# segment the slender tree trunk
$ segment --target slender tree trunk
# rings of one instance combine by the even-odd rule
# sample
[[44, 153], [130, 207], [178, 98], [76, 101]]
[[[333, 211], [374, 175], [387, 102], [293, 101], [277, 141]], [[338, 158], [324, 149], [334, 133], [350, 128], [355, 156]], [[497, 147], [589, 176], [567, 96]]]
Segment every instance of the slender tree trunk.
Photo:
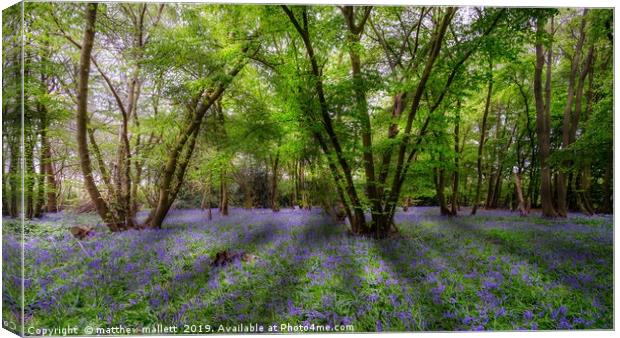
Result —
[[536, 161], [537, 153], [536, 155], [535, 137], [531, 125], [529, 99], [522, 85], [518, 84], [519, 91], [522, 97], [524, 103], [525, 109], [524, 111], [526, 119], [526, 126], [530, 147], [531, 157], [530, 155], [529, 175], [529, 179], [526, 198], [525, 199], [525, 203], [527, 209], [530, 203], [536, 203], [537, 196], [535, 195], [536, 189], [535, 190], [536, 165]]
[[[572, 142], [572, 132], [573, 128], [572, 123], [575, 122], [572, 113], [575, 96], [575, 83], [585, 37], [586, 15], [588, 10], [584, 8], [584, 11], [581, 22], [580, 34], [575, 48], [575, 52], [571, 61], [571, 70], [569, 74], [569, 78], [567, 100], [564, 109], [562, 131], [562, 148], [567, 149]], [[570, 161], [563, 161], [558, 174], [558, 184], [557, 188], [558, 196], [558, 205], [557, 212], [559, 217], [566, 217], [568, 209], [567, 204], [567, 193], [569, 180], [567, 178], [566, 171]]]
[[[536, 59], [534, 79], [534, 91], [537, 115], [536, 122], [539, 147], [541, 187], [540, 191], [542, 207], [542, 214], [546, 217], [556, 217], [557, 215], [553, 205], [553, 197], [551, 187], [551, 169], [548, 160], [550, 149], [550, 112], [551, 90], [551, 77], [552, 47], [550, 42], [547, 53], [547, 69], [545, 91], [543, 96], [542, 80], [543, 66], [545, 62], [545, 57], [543, 47], [543, 41], [542, 37], [546, 20], [538, 18], [536, 23], [537, 31], [537, 37], [535, 46], [536, 50]], [[553, 31], [553, 17], [551, 23], [551, 31]]]
[[47, 203], [45, 208], [48, 213], [54, 213], [58, 211], [57, 193], [58, 189], [52, 157], [51, 146], [47, 134], [47, 123], [42, 131], [41, 136], [41, 163], [42, 163], [46, 180], [46, 201]]
[[[583, 115], [583, 122], [586, 123], [589, 117], [592, 103], [592, 90], [594, 55], [594, 45], [591, 43], [585, 62], [584, 66], [580, 75], [575, 101], [575, 111], [571, 134], [573, 142], [576, 138], [577, 131], [582, 113], [582, 102], [585, 84], [588, 78], [588, 90], [586, 94], [586, 109]], [[592, 202], [590, 191], [591, 187], [591, 168], [592, 164], [590, 159], [585, 159], [580, 165], [577, 175], [577, 182], [576, 187], [578, 203], [582, 211], [586, 214], [591, 215], [595, 213], [595, 208]], [[585, 128], [582, 128], [582, 134], [585, 133]]]
[[523, 216], [527, 215], [527, 211], [523, 195], [521, 181], [520, 175], [518, 172], [514, 172], [514, 181], [518, 204], [518, 208], [521, 216]]
[[277, 190], [278, 178], [279, 156], [279, 150], [276, 154], [275, 158], [273, 161], [272, 169], [271, 192], [271, 207], [273, 212], [278, 212], [279, 210]]
[[207, 202], [208, 204], [208, 220], [211, 221], [212, 219], [212, 208], [211, 201], [213, 194], [213, 182], [212, 173], [209, 174], [209, 175], [208, 198]]
[[494, 185], [496, 181], [496, 174], [492, 171], [494, 170], [493, 165], [493, 161], [489, 161], [492, 163], [489, 166], [488, 173], [487, 178], [488, 176], [487, 182], [488, 186], [487, 189], [487, 193], [485, 201], [485, 209], [489, 210], [494, 208], [493, 207], [492, 202], [494, 197], [495, 187]]
[[502, 175], [503, 167], [500, 163], [497, 174], [495, 176], [494, 192], [493, 193], [490, 207], [494, 209], [498, 207], [500, 202], [502, 186]]
[[292, 184], [291, 201], [291, 208], [295, 210], [295, 206], [298, 202], [298, 189], [299, 189], [297, 173], [298, 173], [297, 169], [298, 163], [297, 159], [293, 161], [293, 165], [292, 170], [290, 170]]
[[299, 165], [299, 171], [298, 175], [299, 183], [299, 190], [301, 193], [301, 198], [302, 202], [300, 207], [303, 209], [308, 210], [310, 209], [310, 204], [306, 182], [304, 166], [304, 162], [300, 160]]
[[24, 175], [24, 191], [25, 213], [25, 218], [30, 219], [34, 217], [35, 209], [35, 190], [36, 174], [34, 166], [34, 146], [36, 134], [32, 125], [25, 131], [24, 152], [24, 162], [25, 166]]
[[460, 143], [459, 139], [460, 125], [460, 100], [458, 104], [455, 123], [454, 130], [454, 149], [455, 153], [454, 158], [454, 164], [455, 166], [453, 174], [453, 178], [451, 206], [451, 214], [456, 216], [458, 211], [458, 199], [459, 177], [459, 172], [460, 168], [459, 166], [460, 154], [459, 147]]
[[481, 124], [480, 129], [480, 138], [478, 146], [477, 167], [478, 176], [477, 180], [475, 196], [471, 212], [472, 216], [476, 214], [480, 199], [480, 193], [482, 182], [482, 161], [483, 149], [485, 141], [486, 133], [487, 121], [490, 108], [493, 86], [492, 62], [493, 61], [489, 60], [489, 79], [485, 104], [485, 107]]
[[411, 198], [412, 197], [408, 196], [405, 198], [405, 202], [403, 206], [403, 212], [407, 212], [411, 206]]
[[489, 168], [487, 196], [485, 203], [485, 209], [493, 209], [497, 207], [497, 183], [501, 173], [501, 163], [499, 151], [499, 142], [505, 132], [503, 129], [500, 134], [501, 120], [501, 109], [496, 109], [495, 128], [495, 138], [496, 142], [492, 148]]
[[228, 202], [228, 191], [226, 175], [226, 171], [227, 170], [223, 169], [220, 174], [220, 194], [221, 198], [220, 205], [220, 213], [225, 216], [229, 215]]
[[[410, 165], [417, 153], [418, 147], [427, 129], [430, 115], [440, 104], [443, 97], [442, 95], [431, 108], [429, 115], [421, 129], [413, 149], [411, 149], [407, 157], [407, 149], [410, 144], [412, 126], [420, 105], [423, 94], [426, 88], [426, 84], [432, 72], [433, 67], [441, 49], [442, 42], [445, 36], [448, 27], [452, 19], [456, 12], [456, 8], [450, 7], [446, 11], [441, 21], [434, 31], [431, 41], [432, 45], [423, 71], [413, 96], [411, 107], [403, 133], [403, 138], [399, 145], [397, 160], [392, 181], [392, 187], [389, 195], [385, 203], [386, 207], [387, 218], [392, 221], [395, 213], [396, 207], [406, 175]], [[447, 89], [451, 82], [452, 77], [449, 77], [445, 87]]]
[[45, 194], [46, 178], [45, 165], [43, 159], [43, 150], [41, 146], [39, 149], [39, 173], [37, 176], [37, 190], [35, 208], [34, 213], [34, 217], [39, 218], [44, 211], [45, 201]]
[[[445, 195], [445, 169], [438, 167], [434, 168], [435, 176], [435, 182], [437, 197], [439, 203], [440, 209], [440, 215], [451, 215], [450, 209], [447, 206]], [[445, 159], [442, 153], [440, 156], [440, 163], [444, 163]]]
[[20, 203], [21, 190], [20, 179], [22, 173], [20, 169], [20, 162], [19, 143], [16, 139], [12, 142], [10, 142], [10, 154], [9, 175], [10, 197], [10, 209], [9, 213], [12, 218], [18, 218], [20, 211], [19, 207]]

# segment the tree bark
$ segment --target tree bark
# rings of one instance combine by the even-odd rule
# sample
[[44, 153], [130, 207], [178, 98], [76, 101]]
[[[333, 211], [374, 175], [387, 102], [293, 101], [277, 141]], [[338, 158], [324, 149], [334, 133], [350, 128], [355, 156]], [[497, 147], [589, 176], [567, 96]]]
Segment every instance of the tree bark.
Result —
[[47, 123], [45, 123], [41, 132], [41, 163], [43, 166], [46, 183], [45, 192], [46, 190], [46, 206], [45, 208], [48, 213], [54, 213], [58, 211], [57, 193], [58, 189], [52, 157], [51, 147], [47, 133]]
[[223, 169], [220, 173], [220, 207], [219, 209], [221, 214], [225, 216], [229, 215], [228, 204], [228, 191], [226, 179], [226, 171]]
[[[571, 145], [573, 137], [572, 134], [573, 128], [572, 124], [579, 121], [574, 121], [572, 114], [575, 97], [575, 84], [583, 46], [585, 38], [586, 15], [588, 10], [584, 8], [580, 29], [579, 37], [575, 47], [575, 52], [571, 61], [571, 70], [569, 74], [569, 78], [567, 99], [564, 110], [562, 130], [562, 149], [566, 149]], [[558, 183], [557, 190], [558, 194], [557, 209], [558, 216], [566, 218], [568, 209], [567, 204], [567, 198], [568, 182], [566, 171], [570, 161], [564, 159], [558, 173]]]
[[480, 129], [480, 138], [478, 146], [477, 165], [477, 174], [478, 172], [477, 180], [475, 196], [472, 207], [471, 216], [476, 214], [480, 199], [480, 194], [482, 182], [482, 161], [483, 149], [485, 141], [486, 133], [487, 121], [490, 108], [493, 86], [492, 62], [493, 61], [489, 60], [489, 79], [485, 104], [485, 107], [481, 124]]
[[[33, 126], [26, 122], [24, 134], [24, 188], [25, 218], [30, 219], [34, 217], [35, 209], [35, 185], [37, 173], [35, 172], [34, 163], [34, 146], [36, 134]], [[26, 120], [32, 121], [32, 117], [25, 116]]]
[[[579, 122], [582, 116], [582, 100], [586, 79], [589, 79], [589, 87], [586, 96], [586, 110], [583, 116], [584, 123], [586, 123], [589, 117], [592, 103], [592, 89], [594, 54], [594, 45], [591, 43], [579, 80], [576, 97], [574, 120], [572, 126], [571, 137], [575, 140]], [[595, 208], [592, 202], [590, 191], [591, 187], [591, 166], [592, 164], [590, 159], [585, 159], [579, 166], [577, 177], [577, 183], [576, 187], [578, 203], [585, 214], [591, 215], [595, 213]], [[585, 128], [582, 128], [582, 134], [585, 133]]]
[[388, 222], [383, 211], [382, 198], [379, 194], [375, 174], [374, 157], [372, 149], [372, 133], [364, 80], [362, 77], [360, 55], [359, 57], [358, 49], [366, 21], [369, 16], [372, 7], [367, 6], [363, 7], [364, 11], [361, 22], [356, 22], [356, 7], [350, 6], [344, 6], [342, 9], [349, 31], [347, 35], [349, 44], [349, 53], [353, 78], [357, 114], [359, 117], [362, 127], [361, 133], [363, 149], [362, 154], [366, 185], [366, 191], [367, 197], [371, 205], [372, 224], [369, 229], [370, 233], [378, 233], [379, 229], [387, 229], [389, 225], [384, 223]]
[[9, 148], [10, 150], [10, 159], [8, 177], [9, 175], [9, 180], [10, 192], [9, 197], [10, 201], [9, 203], [10, 209], [9, 213], [12, 218], [17, 218], [21, 212], [20, 207], [20, 201], [21, 191], [20, 178], [22, 174], [20, 167], [20, 148], [18, 140], [13, 140], [10, 144]]
[[[556, 217], [557, 215], [553, 205], [553, 197], [551, 187], [551, 169], [548, 160], [550, 149], [550, 112], [551, 90], [551, 77], [552, 47], [551, 42], [548, 47], [547, 56], [547, 70], [544, 96], [543, 98], [542, 78], [543, 68], [545, 61], [545, 55], [543, 47], [543, 36], [546, 19], [537, 18], [536, 23], [536, 27], [537, 33], [535, 46], [536, 52], [536, 59], [534, 79], [534, 91], [537, 115], [536, 122], [536, 130], [538, 139], [539, 147], [541, 185], [540, 192], [542, 208], [542, 215], [545, 217]], [[553, 31], [553, 17], [551, 20], [551, 31]]]
[[454, 129], [454, 149], [455, 153], [454, 158], [454, 164], [455, 166], [453, 174], [452, 187], [451, 210], [452, 215], [456, 216], [458, 212], [458, 203], [459, 173], [460, 169], [459, 165], [460, 157], [460, 143], [459, 139], [460, 127], [460, 110], [461, 104], [458, 100], [457, 110]]
[[275, 158], [272, 163], [272, 169], [271, 192], [271, 207], [273, 212], [278, 212], [279, 210], [277, 190], [278, 178], [279, 161], [280, 159], [279, 154], [279, 150], [276, 154]]
[[[448, 215], [448, 216], [452, 215], [450, 210], [447, 205], [445, 194], [445, 169], [437, 166], [434, 170], [435, 185], [437, 194], [437, 198], [439, 203], [440, 209], [440, 214], [443, 215]], [[443, 164], [445, 160], [443, 153], [440, 156], [439, 162]]]
[[518, 208], [521, 216], [526, 216], [527, 214], [527, 209], [525, 203], [525, 201], [523, 196], [521, 180], [519, 172], [515, 172], [514, 175], [515, 190], [516, 190], [518, 204]]
[[80, 164], [84, 180], [85, 187], [99, 214], [111, 231], [115, 231], [122, 230], [123, 226], [112, 215], [107, 204], [102, 197], [97, 187], [93, 177], [92, 167], [87, 142], [87, 128], [88, 88], [88, 84], [90, 69], [90, 61], [95, 35], [95, 25], [97, 10], [97, 3], [89, 3], [86, 7], [86, 22], [79, 62], [77, 99], [78, 103], [77, 110], [77, 135], [78, 153], [80, 160]]

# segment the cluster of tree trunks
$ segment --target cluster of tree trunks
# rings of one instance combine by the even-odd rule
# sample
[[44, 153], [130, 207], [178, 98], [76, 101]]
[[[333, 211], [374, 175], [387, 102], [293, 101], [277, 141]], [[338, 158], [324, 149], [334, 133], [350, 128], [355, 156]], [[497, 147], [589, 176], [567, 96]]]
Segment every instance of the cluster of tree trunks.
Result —
[[[204, 116], [219, 99], [228, 86], [245, 64], [244, 60], [239, 61], [228, 72], [214, 87], [202, 90], [193, 101], [196, 105], [190, 108], [189, 116], [191, 117], [167, 155], [162, 175], [159, 180], [157, 197], [153, 208], [144, 223], [139, 226], [134, 220], [137, 204], [135, 200], [137, 188], [132, 187], [131, 169], [132, 167], [128, 128], [129, 121], [133, 119], [138, 124], [136, 109], [140, 84], [138, 63], [132, 71], [128, 84], [128, 93], [125, 103], [120, 97], [114, 87], [96, 63], [91, 54], [95, 36], [94, 24], [96, 19], [97, 4], [88, 4], [86, 12], [86, 25], [82, 44], [76, 44], [81, 50], [79, 69], [77, 126], [78, 150], [86, 189], [94, 202], [98, 213], [113, 232], [135, 227], [144, 227], [161, 228], [162, 223], [178, 194], [183, 182], [187, 167], [191, 159]], [[123, 117], [119, 132], [119, 146], [117, 150], [117, 162], [113, 171], [115, 181], [113, 185], [108, 172], [97, 149], [93, 132], [88, 133], [87, 126], [88, 121], [87, 110], [88, 80], [91, 62], [99, 70], [116, 100]], [[114, 196], [116, 203], [110, 203], [105, 200], [94, 181], [87, 134], [89, 134], [92, 148], [98, 160], [99, 168], [110, 196]], [[144, 20], [147, 6], [143, 4], [138, 16], [134, 15], [135, 32], [134, 46], [137, 53], [141, 52], [148, 38], [144, 36]], [[221, 198], [220, 209], [223, 214], [228, 214], [228, 203], [225, 171], [222, 171], [220, 194]], [[137, 170], [133, 185], [139, 184], [141, 171]], [[158, 24], [161, 7], [153, 25]]]
[[[133, 121], [134, 125], [139, 126], [139, 120], [137, 110], [141, 84], [140, 73], [140, 62], [135, 62], [127, 77], [127, 94], [124, 99], [109, 77], [104, 72], [92, 55], [95, 33], [94, 23], [96, 19], [97, 7], [90, 3], [87, 7], [86, 20], [86, 27], [82, 43], [77, 43], [67, 34], [63, 32], [64, 36], [82, 51], [79, 65], [78, 98], [78, 146], [82, 171], [84, 175], [86, 188], [100, 215], [111, 230], [116, 231], [139, 227], [135, 220], [135, 215], [139, 206], [137, 202], [138, 185], [141, 179], [142, 171], [141, 162], [137, 162], [132, 165], [132, 150], [130, 144], [129, 124]], [[89, 122], [87, 107], [87, 84], [91, 63], [95, 67], [104, 80], [114, 98], [122, 117], [118, 133], [118, 146], [116, 152], [116, 162], [109, 168], [105, 163], [96, 141], [94, 126], [88, 126]], [[148, 38], [145, 31], [145, 19], [147, 15], [147, 5], [143, 4], [135, 9], [131, 6], [123, 6], [122, 9], [133, 19], [131, 47], [136, 59], [139, 61]], [[90, 157], [89, 142], [95, 157], [97, 165], [106, 189], [106, 195], [102, 194], [93, 179], [93, 170]], [[161, 5], [151, 27], [157, 26], [164, 6]], [[140, 135], [136, 135], [136, 147], [140, 146]], [[81, 87], [84, 82], [86, 88]], [[132, 167], [134, 172], [132, 176]]]
[[[361, 74], [361, 63], [356, 46], [360, 40], [371, 11], [371, 7], [358, 7], [342, 6], [341, 8], [348, 30], [349, 50], [355, 95], [355, 109], [361, 125], [361, 136], [363, 148], [363, 165], [365, 176], [365, 188], [366, 198], [370, 204], [371, 218], [370, 224], [366, 222], [360, 196], [353, 182], [351, 168], [343, 153], [338, 137], [334, 130], [322, 83], [321, 70], [316, 59], [309, 31], [307, 9], [301, 7], [301, 22], [288, 6], [281, 6], [303, 41], [314, 78], [315, 91], [319, 102], [319, 116], [323, 132], [315, 136], [327, 158], [346, 213], [350, 221], [352, 232], [381, 238], [387, 236], [394, 227], [393, 219], [407, 172], [414, 161], [419, 150], [419, 146], [427, 132], [431, 116], [441, 104], [456, 75], [466, 61], [478, 47], [481, 40], [493, 30], [504, 11], [499, 11], [495, 18], [479, 39], [458, 59], [435, 100], [429, 103], [430, 107], [429, 112], [417, 134], [413, 135], [413, 123], [416, 117], [436, 61], [439, 55], [449, 25], [456, 12], [456, 8], [446, 8], [435, 27], [423, 61], [418, 58], [417, 52], [419, 45], [416, 39], [411, 62], [419, 62], [423, 67], [418, 83], [411, 95], [411, 106], [406, 115], [406, 124], [401, 136], [401, 142], [386, 148], [377, 172], [375, 166], [365, 88]], [[388, 129], [388, 138], [393, 139], [399, 135], [398, 121], [404, 111], [404, 92], [396, 95], [393, 113], [393, 122]], [[428, 13], [422, 8], [417, 26], [417, 30]], [[401, 59], [397, 58], [394, 67], [403, 67]], [[390, 189], [385, 189], [386, 185], [391, 175]], [[396, 157], [395, 165], [391, 166], [394, 153]], [[437, 185], [442, 185], [440, 172]]]
[[[467, 44], [468, 48], [455, 59], [450, 55], [451, 68], [445, 79], [431, 91], [426, 87], [432, 78], [457, 9], [449, 7], [434, 12], [431, 40], [425, 45], [416, 38], [398, 51], [387, 47], [384, 34], [371, 22], [372, 7], [340, 6], [346, 29], [347, 51], [350, 60], [354, 115], [359, 123], [363, 188], [353, 182], [357, 173], [335, 124], [325, 87], [322, 66], [315, 52], [308, 8], [304, 6], [292, 8], [282, 4], [282, 9], [303, 43], [310, 74], [310, 87], [299, 92], [317, 104], [303, 105], [306, 116], [299, 122], [319, 121], [318, 128], [309, 128], [327, 163], [338, 199], [335, 214], [348, 218], [352, 233], [384, 239], [395, 228], [393, 220], [407, 173], [416, 160], [433, 115], [438, 111], [455, 78], [467, 60], [495, 28], [504, 11], [499, 9], [483, 32]], [[154, 194], [145, 196], [152, 208], [144, 224], [135, 222], [144, 163], [137, 154], [144, 145], [151, 142], [138, 133], [131, 135], [130, 125], [139, 126], [138, 102], [142, 83], [140, 62], [135, 62], [126, 77], [126, 93], [124, 97], [97, 63], [92, 53], [96, 33], [97, 3], [86, 5], [86, 24], [82, 41], [78, 43], [62, 32], [80, 51], [77, 84], [77, 145], [84, 185], [98, 213], [112, 231], [146, 227], [160, 228], [182, 187], [205, 118], [211, 111], [224, 125], [221, 103], [221, 96], [248, 60], [244, 58], [230, 65], [221, 78], [195, 95], [187, 106], [187, 119], [168, 151]], [[576, 163], [565, 158], [557, 169], [551, 166], [551, 68], [553, 61], [553, 46], [545, 37], [555, 34], [554, 19], [542, 16], [536, 19], [535, 66], [533, 86], [536, 112], [535, 128], [530, 125], [529, 98], [524, 84], [516, 81], [525, 106], [526, 130], [517, 134], [517, 122], [503, 121], [501, 114], [503, 108], [492, 103], [494, 84], [492, 54], [488, 55], [489, 68], [484, 109], [480, 123], [475, 176], [460, 178], [461, 157], [467, 136], [462, 135], [459, 101], [454, 126], [454, 158], [449, 158], [442, 152], [434, 155], [440, 164], [432, 172], [441, 215], [455, 215], [471, 195], [472, 215], [482, 206], [483, 177], [487, 183], [484, 205], [487, 209], [498, 208], [505, 197], [504, 205], [514, 204], [523, 216], [540, 199], [544, 217], [565, 216], [573, 204], [589, 215], [595, 211], [590, 194], [592, 183], [592, 166], [588, 161]], [[12, 197], [2, 204], [11, 216], [19, 210], [16, 191], [20, 189], [14, 177], [21, 169], [28, 173], [24, 179], [26, 217], [36, 217], [44, 211], [58, 211], [56, 172], [53, 163], [45, 107], [38, 106], [39, 125], [30, 125], [24, 143], [24, 168], [19, 168], [19, 150], [11, 143], [8, 171], [2, 192]], [[359, 47], [368, 24], [373, 28], [395, 74], [419, 66], [414, 88], [394, 94], [387, 140], [392, 142], [378, 153], [374, 146], [365, 75]], [[582, 129], [578, 129], [590, 113], [591, 87], [586, 93], [586, 82], [592, 84], [594, 45], [586, 46], [586, 15], [588, 11], [584, 10], [577, 37], [568, 78], [568, 93], [562, 121], [562, 150], [568, 151]], [[97, 128], [90, 123], [88, 108], [88, 84], [91, 65], [99, 72], [116, 102], [122, 119], [119, 129], [115, 163], [107, 165], [96, 141]], [[275, 212], [280, 210], [279, 182], [282, 171], [288, 171], [293, 180], [290, 205], [308, 209], [312, 203], [305, 170], [308, 164], [305, 160], [297, 160], [290, 170], [277, 151], [263, 161], [268, 189], [269, 206]], [[148, 39], [146, 26], [147, 6], [122, 7], [133, 19], [131, 47], [136, 60], [140, 60]], [[228, 215], [231, 190], [229, 182], [232, 164], [219, 169], [219, 210], [222, 215]], [[208, 208], [211, 220], [211, 199], [213, 195], [213, 176], [203, 192], [201, 208]], [[242, 179], [237, 182], [244, 193], [244, 207], [254, 206], [252, 188]], [[402, 33], [419, 32], [430, 12], [422, 8], [416, 23]], [[517, 166], [503, 162], [503, 156], [515, 142], [517, 147]], [[520, 148], [527, 131], [531, 154], [522, 155]], [[612, 181], [613, 168], [610, 163], [604, 174], [606, 182]], [[486, 144], [492, 145], [487, 165], [483, 165]], [[463, 181], [474, 193], [458, 193]], [[611, 210], [611, 198], [605, 198], [602, 208]], [[450, 173], [443, 164], [453, 160], [454, 168]], [[34, 168], [36, 150], [40, 158], [38, 172]], [[522, 179], [530, 172], [525, 195]], [[405, 212], [411, 204], [411, 197], [407, 195], [404, 205]], [[157, 25], [163, 4], [150, 26]], [[604, 194], [611, 197], [611, 187], [603, 185]], [[506, 181], [513, 190], [501, 193]], [[102, 191], [95, 181], [95, 177], [101, 178]], [[445, 190], [451, 178], [451, 193]], [[532, 156], [527, 167], [525, 156]], [[364, 214], [370, 210], [370, 221]]]

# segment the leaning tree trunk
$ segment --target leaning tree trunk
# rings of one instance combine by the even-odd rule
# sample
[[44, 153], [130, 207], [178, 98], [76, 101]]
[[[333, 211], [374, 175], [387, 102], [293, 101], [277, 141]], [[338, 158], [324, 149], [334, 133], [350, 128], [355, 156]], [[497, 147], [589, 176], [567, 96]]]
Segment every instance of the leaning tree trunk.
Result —
[[76, 118], [78, 154], [85, 187], [100, 216], [111, 231], [117, 231], [123, 228], [119, 221], [114, 219], [107, 204], [101, 195], [97, 187], [93, 177], [92, 166], [87, 141], [87, 131], [88, 85], [90, 69], [90, 61], [95, 35], [95, 25], [97, 10], [97, 3], [89, 3], [86, 7], [86, 24], [83, 39], [78, 70], [77, 107], [77, 114]]
[[[215, 88], [211, 88], [209, 95], [203, 97], [202, 92], [196, 106], [193, 110], [192, 118], [185, 127], [168, 153], [158, 190], [159, 190], [157, 205], [151, 212], [145, 221], [143, 226], [153, 228], [161, 228], [164, 220], [176, 197], [183, 183], [187, 167], [190, 161], [195, 147], [195, 143], [204, 117], [209, 109], [218, 101], [228, 86], [245, 65], [245, 61], [240, 61], [229, 71], [221, 82], [219, 82]], [[224, 215], [228, 214], [228, 203], [226, 198], [225, 208], [222, 209]], [[247, 47], [243, 47], [243, 52], [247, 52]]]

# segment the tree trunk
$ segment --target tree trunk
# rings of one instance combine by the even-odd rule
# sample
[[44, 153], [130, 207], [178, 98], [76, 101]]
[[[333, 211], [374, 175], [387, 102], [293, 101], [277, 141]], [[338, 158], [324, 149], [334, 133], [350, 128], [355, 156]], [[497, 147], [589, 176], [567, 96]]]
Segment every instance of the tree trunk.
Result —
[[20, 146], [18, 141], [14, 140], [13, 142], [10, 142], [10, 154], [9, 175], [10, 195], [10, 211], [9, 213], [12, 218], [17, 218], [21, 212], [20, 208], [21, 186], [20, 182], [22, 173], [20, 166]]
[[581, 200], [588, 214], [594, 214], [595, 210], [594, 206], [593, 206], [590, 194], [591, 184], [591, 165], [588, 161], [584, 166], [579, 182], [580, 182], [581, 196]]
[[209, 176], [208, 183], [207, 187], [205, 187], [202, 200], [201, 203], [201, 209], [204, 211], [206, 208], [208, 211], [208, 220], [211, 221], [212, 219], [211, 203], [212, 193], [212, 175], [210, 172]]
[[298, 170], [297, 172], [298, 161], [294, 159], [293, 163], [292, 168], [289, 172], [291, 176], [292, 186], [291, 199], [290, 203], [293, 210], [295, 209], [295, 205], [298, 204], [298, 191], [299, 187], [298, 183], [299, 181], [297, 175]]
[[47, 203], [45, 208], [48, 213], [54, 213], [58, 211], [57, 193], [58, 189], [52, 157], [51, 146], [47, 134], [47, 124], [46, 122], [41, 132], [41, 163], [43, 167], [46, 180], [46, 188], [45, 186]]
[[306, 182], [304, 166], [304, 162], [300, 160], [299, 165], [298, 179], [299, 179], [299, 189], [301, 196], [301, 203], [300, 208], [307, 210], [309, 210], [311, 205], [309, 200], [308, 191], [306, 186]]
[[411, 201], [411, 197], [409, 196], [408, 196], [405, 198], [405, 202], [403, 206], [403, 212], [407, 212], [412, 205]]
[[[430, 121], [430, 114], [438, 107], [444, 96], [439, 97], [431, 108], [423, 126], [420, 131], [413, 149], [406, 155], [411, 137], [411, 131], [413, 126], [413, 122], [417, 114], [426, 85], [431, 74], [434, 64], [438, 57], [444, 37], [452, 19], [456, 12], [456, 8], [450, 6], [446, 11], [431, 39], [433, 43], [428, 53], [428, 57], [422, 74], [414, 92], [410, 110], [408, 114], [406, 124], [403, 133], [404, 134], [399, 146], [396, 165], [393, 176], [391, 191], [385, 203], [385, 208], [388, 221], [392, 222], [406, 174], [413, 160], [417, 153], [418, 146], [421, 142]], [[449, 77], [444, 87], [445, 91], [450, 86], [452, 77]]]
[[45, 201], [45, 196], [46, 176], [45, 165], [43, 159], [43, 150], [41, 146], [39, 149], [39, 173], [37, 176], [37, 190], [35, 208], [34, 213], [34, 217], [39, 218], [44, 211]]
[[[5, 172], [6, 162], [6, 155], [11, 155], [7, 152], [3, 145], [2, 150], [3, 157], [2, 155], [2, 216], [6, 216], [10, 215], [9, 197], [10, 197], [8, 182], [9, 175]], [[3, 143], [6, 144], [6, 141], [3, 136]]]
[[211, 221], [212, 219], [212, 209], [211, 200], [213, 196], [213, 175], [210, 171], [209, 178], [209, 183], [208, 192], [209, 196], [208, 201], [208, 220]]
[[459, 169], [460, 152], [459, 148], [460, 140], [459, 142], [460, 122], [460, 100], [458, 103], [455, 123], [454, 130], [454, 149], [455, 153], [454, 158], [454, 164], [455, 166], [453, 174], [453, 179], [451, 205], [451, 214], [456, 216], [458, 211], [458, 198], [459, 176]]
[[[25, 166], [24, 171], [24, 190], [25, 216], [26, 219], [30, 219], [34, 217], [35, 209], [35, 183], [37, 175], [34, 168], [34, 146], [36, 134], [32, 125], [27, 125], [24, 134], [24, 162]], [[32, 121], [32, 117], [25, 117], [31, 121]]]
[[[371, 7], [363, 7], [343, 6], [342, 10], [349, 30], [348, 34], [349, 50], [355, 95], [357, 116], [360, 116], [363, 151], [363, 161], [366, 185], [366, 194], [371, 206], [372, 225], [370, 231], [377, 233], [377, 236], [382, 237], [381, 231], [387, 231], [389, 226], [385, 217], [382, 204], [382, 196], [379, 196], [379, 192], [375, 176], [374, 157], [372, 149], [372, 133], [364, 80], [362, 77], [361, 62], [358, 50], [362, 33], [363, 33], [366, 20], [370, 14]], [[356, 22], [356, 8], [364, 9], [362, 16], [361, 22]]]
[[[235, 65], [221, 82], [207, 95], [200, 99], [192, 115], [192, 119], [179, 136], [167, 156], [158, 190], [159, 190], [157, 206], [151, 211], [144, 224], [145, 227], [160, 228], [183, 182], [187, 166], [193, 153], [197, 136], [200, 130], [203, 118], [209, 109], [221, 96], [231, 82], [246, 64], [242, 61]], [[224, 210], [228, 215], [228, 207], [226, 201], [226, 207]], [[243, 52], [248, 50], [245, 46]]]
[[[447, 205], [445, 195], [445, 169], [438, 167], [434, 168], [435, 176], [435, 185], [437, 194], [437, 198], [439, 203], [440, 209], [440, 215], [446, 215], [450, 216], [451, 212]], [[440, 156], [440, 163], [444, 163], [445, 159], [442, 153]]]
[[[571, 70], [569, 74], [569, 78], [567, 100], [564, 109], [562, 131], [562, 149], [567, 149], [572, 142], [573, 137], [572, 132], [573, 128], [572, 123], [579, 123], [572, 117], [573, 104], [575, 97], [575, 83], [585, 37], [586, 15], [588, 10], [584, 8], [581, 24], [579, 38], [575, 47], [575, 52], [571, 61]], [[557, 211], [559, 217], [567, 217], [567, 199], [568, 181], [566, 173], [567, 168], [570, 164], [570, 161], [564, 160], [558, 173], [558, 184], [557, 188], [558, 194], [558, 206]]]
[[[553, 217], [557, 216], [556, 212], [553, 206], [553, 197], [551, 187], [551, 169], [548, 160], [550, 149], [550, 112], [551, 90], [551, 74], [552, 52], [552, 47], [550, 44], [547, 54], [547, 71], [544, 98], [543, 95], [542, 80], [543, 66], [545, 62], [545, 57], [543, 47], [543, 39], [542, 37], [546, 20], [538, 18], [536, 22], [537, 34], [536, 42], [535, 46], [536, 50], [536, 59], [534, 79], [534, 91], [537, 115], [536, 122], [536, 130], [538, 138], [539, 148], [541, 185], [540, 192], [542, 207], [542, 214], [546, 217]], [[551, 23], [551, 31], [553, 31], [553, 17]]]
[[486, 133], [487, 121], [490, 108], [490, 105], [493, 87], [492, 61], [489, 59], [489, 79], [486, 98], [485, 107], [481, 124], [480, 129], [480, 138], [478, 146], [477, 165], [477, 169], [478, 175], [476, 187], [475, 197], [472, 204], [471, 216], [476, 214], [480, 199], [480, 193], [482, 182], [482, 161], [483, 149], [485, 141]]
[[272, 169], [271, 192], [271, 207], [273, 212], [278, 212], [279, 210], [277, 190], [278, 178], [279, 155], [279, 150], [276, 154], [274, 161], [273, 159]]
[[222, 215], [226, 216], [229, 214], [228, 207], [228, 190], [226, 180], [226, 170], [222, 169], [220, 173], [220, 203], [219, 210]]
[[117, 231], [123, 228], [119, 221], [114, 218], [109, 209], [107, 204], [103, 199], [96, 185], [93, 177], [92, 168], [87, 142], [87, 130], [88, 84], [90, 69], [90, 60], [95, 34], [95, 23], [97, 11], [97, 3], [89, 3], [86, 7], [86, 25], [83, 38], [78, 71], [77, 110], [77, 118], [76, 116], [78, 153], [85, 187], [100, 216], [111, 231]]
[[494, 170], [492, 161], [489, 166], [488, 173], [487, 177], [488, 177], [487, 181], [488, 185], [487, 189], [487, 193], [485, 201], [485, 209], [488, 210], [493, 209], [492, 200], [493, 202], [495, 190], [496, 174], [492, 171]]
[[523, 195], [521, 181], [520, 175], [518, 172], [514, 172], [514, 181], [518, 204], [518, 208], [521, 216], [526, 216], [528, 212], [525, 203]]

